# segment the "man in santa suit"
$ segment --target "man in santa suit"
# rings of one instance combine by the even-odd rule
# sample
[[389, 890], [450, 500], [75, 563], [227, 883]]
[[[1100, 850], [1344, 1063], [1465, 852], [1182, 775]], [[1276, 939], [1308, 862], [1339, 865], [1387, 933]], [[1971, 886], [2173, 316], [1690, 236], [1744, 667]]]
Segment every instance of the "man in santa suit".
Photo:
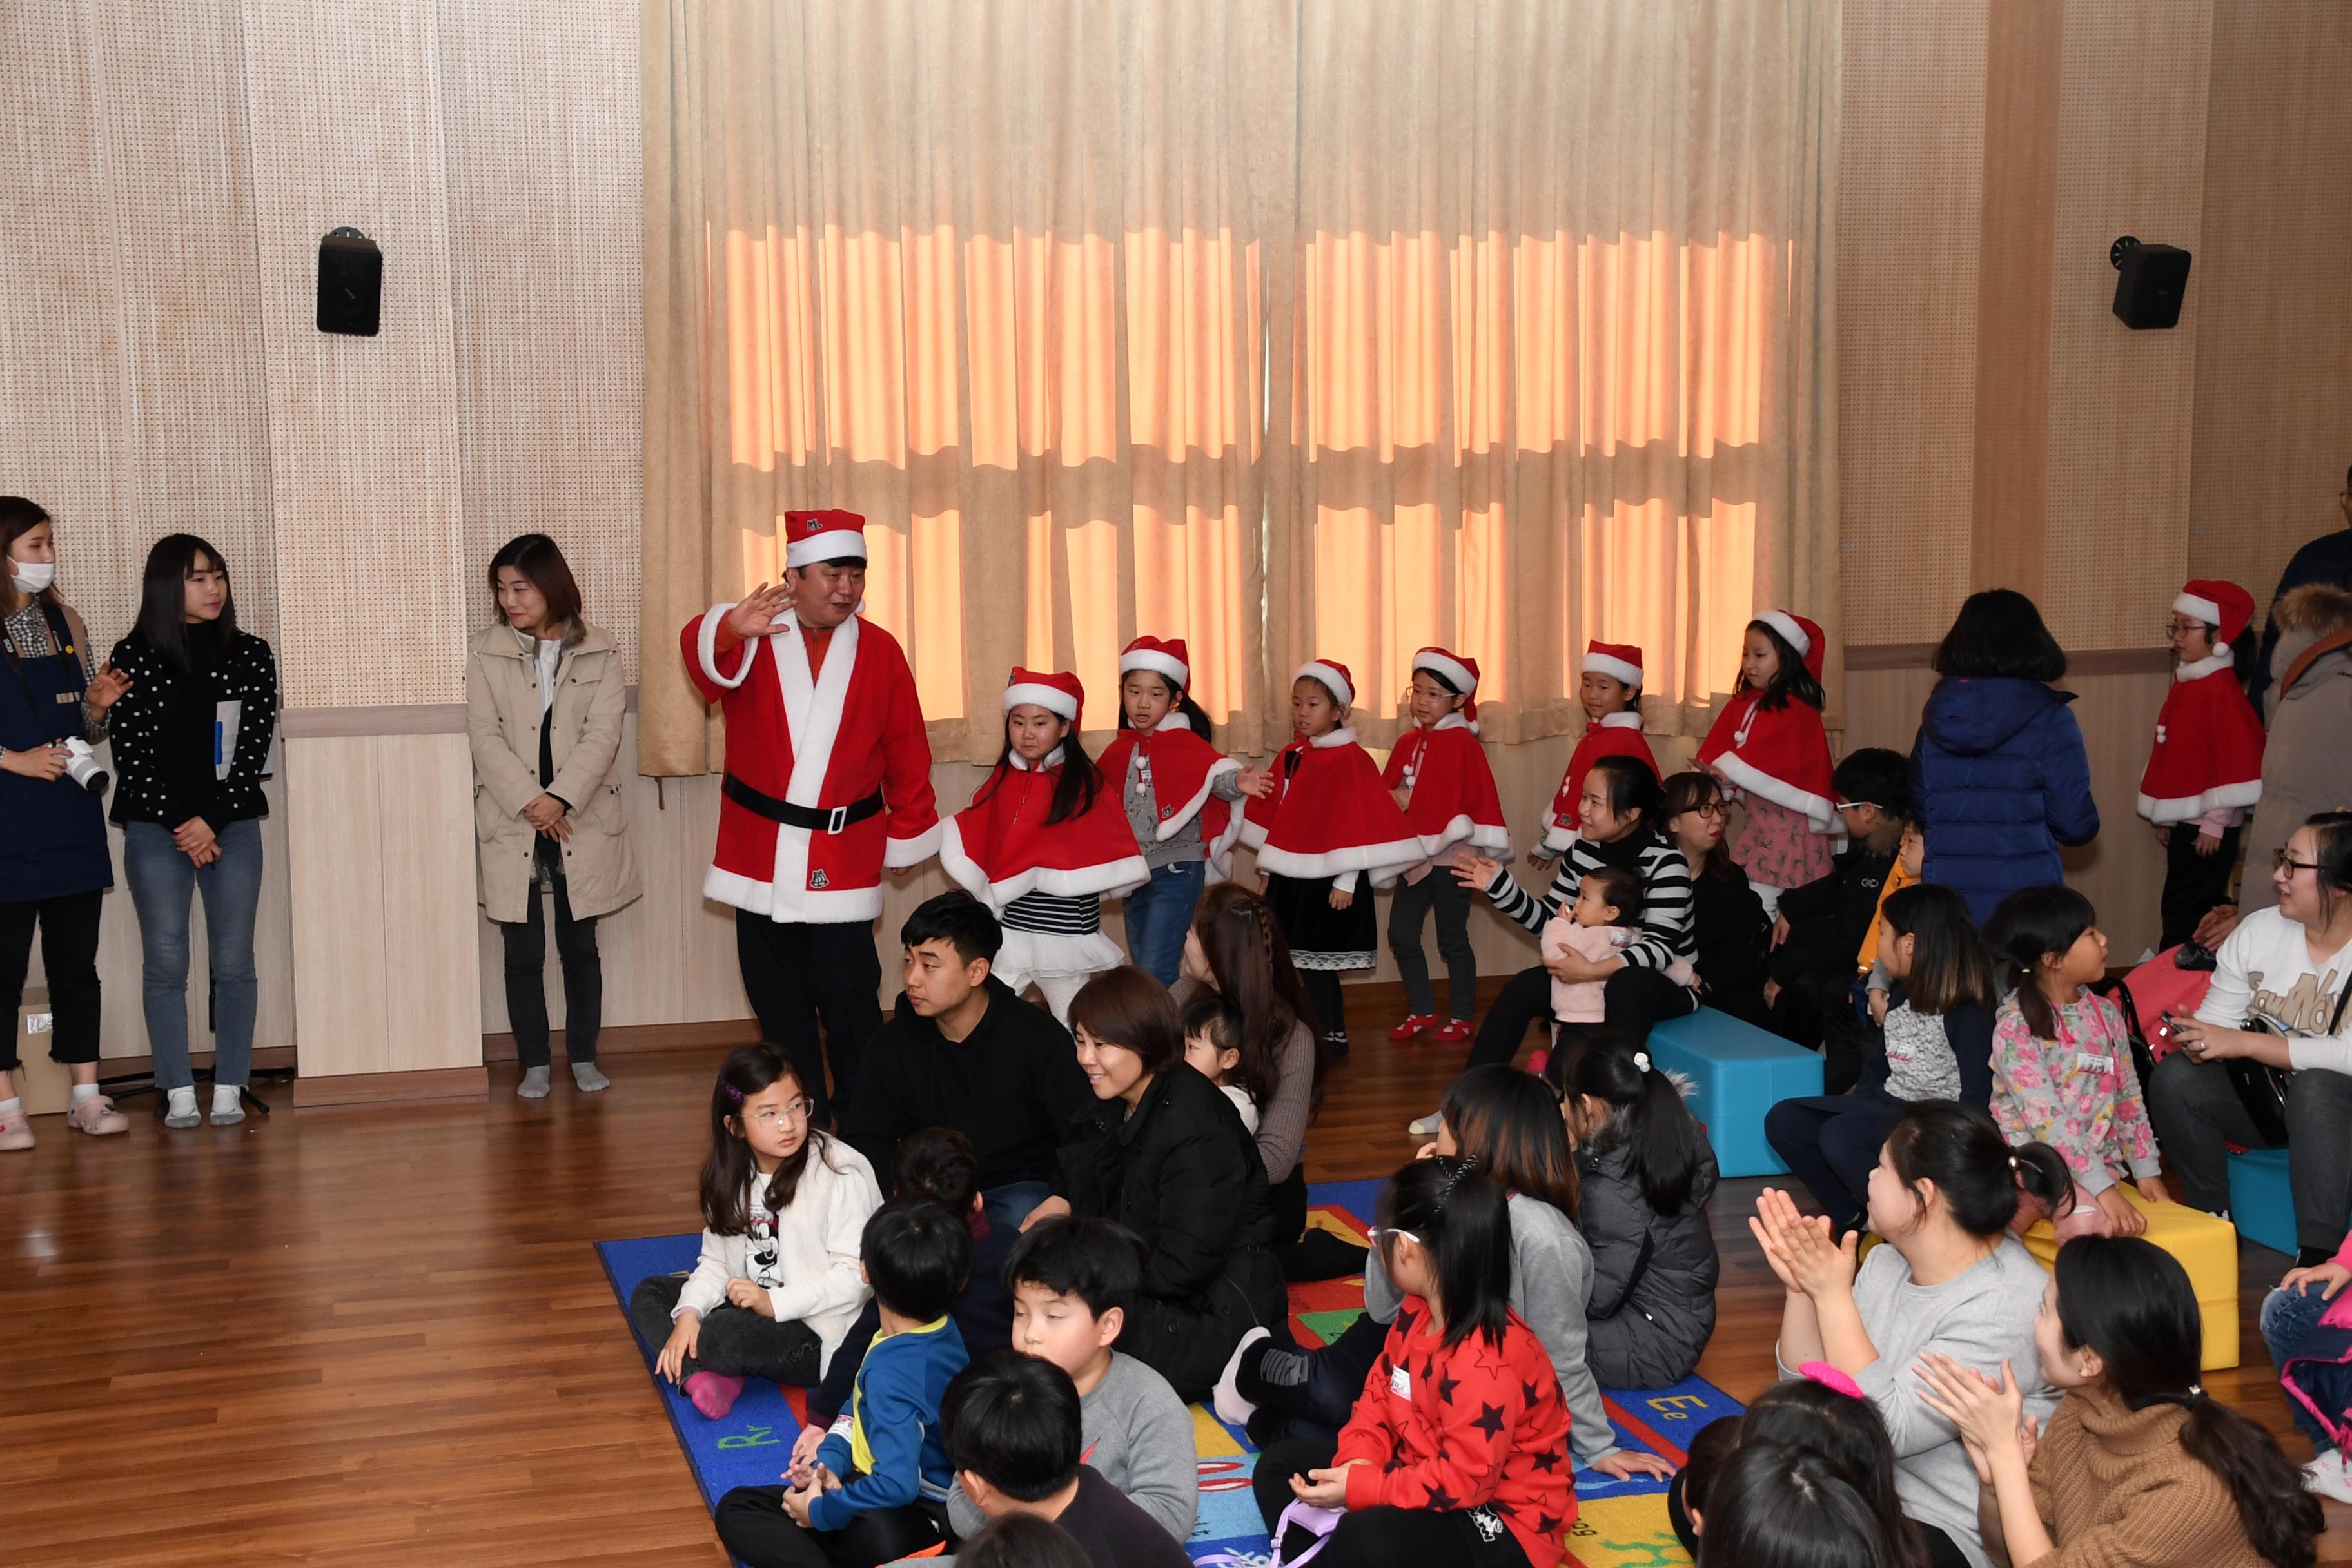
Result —
[[[707, 700], [719, 702], [727, 722], [727, 756], [716, 851], [704, 895], [737, 909], [737, 948], [743, 982], [765, 1037], [784, 1048], [798, 1068], [818, 1125], [855, 1089], [860, 1048], [880, 1025], [880, 968], [872, 930], [882, 906], [882, 871], [908, 869], [935, 854], [941, 834], [929, 776], [931, 757], [914, 679], [899, 644], [857, 613], [865, 585], [864, 518], [844, 510], [787, 511], [786, 570], [781, 585], [761, 584], [741, 603], [716, 605], [684, 626], [680, 644], [689, 677]], [[835, 1093], [829, 1095], [824, 1068], [829, 1056]]]

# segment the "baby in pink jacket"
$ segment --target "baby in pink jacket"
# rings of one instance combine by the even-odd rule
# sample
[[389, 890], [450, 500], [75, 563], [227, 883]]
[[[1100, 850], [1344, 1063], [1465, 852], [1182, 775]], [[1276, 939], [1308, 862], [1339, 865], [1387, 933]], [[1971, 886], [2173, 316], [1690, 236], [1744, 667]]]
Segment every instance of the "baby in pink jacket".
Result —
[[[1595, 962], [1614, 955], [1635, 939], [1643, 900], [1641, 882], [1629, 869], [1603, 867], [1586, 873], [1580, 879], [1576, 900], [1568, 911], [1547, 921], [1539, 936], [1539, 952], [1547, 963], [1570, 952]], [[1600, 1023], [1604, 1017], [1604, 981], [1568, 983], [1555, 977], [1550, 984], [1554, 1017], [1569, 1023]]]

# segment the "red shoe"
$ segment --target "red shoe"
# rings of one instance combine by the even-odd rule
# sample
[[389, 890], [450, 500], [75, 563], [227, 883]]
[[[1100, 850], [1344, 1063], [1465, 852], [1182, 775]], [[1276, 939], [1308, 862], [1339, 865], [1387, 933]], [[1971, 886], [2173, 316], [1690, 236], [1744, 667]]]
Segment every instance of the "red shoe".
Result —
[[1435, 1015], [1410, 1016], [1389, 1031], [1388, 1037], [1393, 1042], [1405, 1042], [1437, 1026], [1440, 1021]]
[[1432, 1032], [1430, 1037], [1433, 1042], [1446, 1044], [1463, 1043], [1471, 1039], [1474, 1032], [1472, 1024], [1468, 1021], [1456, 1019], [1448, 1021]]

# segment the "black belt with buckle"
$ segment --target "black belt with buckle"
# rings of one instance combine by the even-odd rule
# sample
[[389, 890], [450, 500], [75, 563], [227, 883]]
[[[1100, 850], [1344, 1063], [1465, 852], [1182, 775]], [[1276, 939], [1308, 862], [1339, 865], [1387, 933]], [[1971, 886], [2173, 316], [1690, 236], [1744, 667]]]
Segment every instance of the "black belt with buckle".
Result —
[[849, 826], [878, 815], [884, 808], [884, 797], [879, 790], [853, 804], [828, 808], [801, 806], [770, 795], [748, 784], [730, 772], [725, 775], [721, 788], [724, 795], [754, 813], [782, 825], [829, 834], [840, 834]]

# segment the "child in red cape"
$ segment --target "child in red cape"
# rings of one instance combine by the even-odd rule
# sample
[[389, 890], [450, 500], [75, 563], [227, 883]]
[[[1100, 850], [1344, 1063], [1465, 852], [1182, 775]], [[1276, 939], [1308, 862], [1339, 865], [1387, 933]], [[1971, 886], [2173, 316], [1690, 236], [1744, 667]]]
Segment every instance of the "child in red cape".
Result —
[[1277, 755], [1271, 793], [1251, 803], [1242, 831], [1265, 877], [1265, 898], [1287, 939], [1330, 1055], [1345, 1056], [1349, 1047], [1339, 973], [1374, 967], [1377, 923], [1369, 889], [1359, 885], [1368, 876], [1378, 888], [1391, 885], [1403, 868], [1423, 858], [1420, 844], [1346, 721], [1354, 698], [1353, 678], [1343, 664], [1318, 658], [1301, 667], [1292, 686], [1291, 703], [1297, 738]]
[[1768, 914], [1775, 914], [1780, 891], [1817, 880], [1830, 872], [1839, 820], [1832, 779], [1832, 765], [1821, 713], [1824, 700], [1820, 679], [1827, 640], [1818, 624], [1783, 611], [1768, 609], [1748, 624], [1739, 683], [1696, 752], [1696, 762], [1746, 800], [1746, 821], [1731, 858], [1747, 874]]
[[1579, 699], [1589, 719], [1588, 728], [1573, 751], [1559, 791], [1546, 816], [1543, 839], [1529, 851], [1528, 864], [1541, 866], [1558, 858], [1577, 837], [1583, 778], [1594, 762], [1606, 755], [1624, 755], [1637, 760], [1657, 777], [1656, 761], [1643, 732], [1640, 701], [1643, 676], [1643, 655], [1639, 646], [1609, 644], [1591, 640], [1581, 663]]
[[2167, 850], [2167, 872], [2160, 902], [2159, 952], [2188, 941], [2207, 911], [2225, 900], [2243, 825], [2259, 799], [2266, 733], [2245, 692], [2242, 678], [2252, 660], [2252, 596], [2232, 582], [2192, 579], [2173, 601], [2170, 639], [2177, 661], [2174, 678], [2158, 718], [2153, 746], [2137, 793], [2137, 812], [2156, 826]]
[[1067, 1005], [1091, 974], [1121, 965], [1123, 953], [1100, 930], [1099, 900], [1118, 895], [1148, 880], [1149, 872], [1117, 797], [1074, 733], [1083, 704], [1083, 687], [1074, 674], [1039, 674], [1016, 667], [1005, 691], [1006, 744], [999, 762], [969, 806], [944, 825], [940, 862], [957, 881], [996, 911], [1004, 931], [993, 972], [1017, 994], [1034, 979], [1056, 1018], [1066, 1021]]
[[1120, 731], [1100, 759], [1101, 772], [1120, 793], [1124, 810], [1150, 873], [1149, 880], [1128, 895], [1125, 905], [1126, 933], [1133, 963], [1169, 987], [1177, 980], [1186, 932], [1207, 882], [1230, 875], [1230, 852], [1243, 820], [1232, 804], [1272, 789], [1265, 771], [1244, 768], [1214, 749], [1209, 717], [1189, 695], [1190, 658], [1185, 640], [1139, 637], [1120, 655]]
[[[1382, 773], [1423, 853], [1420, 862], [1405, 871], [1392, 899], [1388, 935], [1406, 991], [1408, 1015], [1388, 1036], [1400, 1043], [1428, 1030], [1439, 1043], [1467, 1041], [1475, 1010], [1476, 962], [1467, 931], [1470, 894], [1450, 873], [1460, 846], [1480, 855], [1507, 858], [1510, 840], [1490, 767], [1477, 737], [1475, 697], [1479, 676], [1476, 660], [1432, 646], [1416, 651], [1407, 701], [1415, 726], [1400, 738]], [[1438, 947], [1448, 967], [1450, 1020], [1440, 1026], [1422, 939], [1423, 921], [1434, 909]]]

